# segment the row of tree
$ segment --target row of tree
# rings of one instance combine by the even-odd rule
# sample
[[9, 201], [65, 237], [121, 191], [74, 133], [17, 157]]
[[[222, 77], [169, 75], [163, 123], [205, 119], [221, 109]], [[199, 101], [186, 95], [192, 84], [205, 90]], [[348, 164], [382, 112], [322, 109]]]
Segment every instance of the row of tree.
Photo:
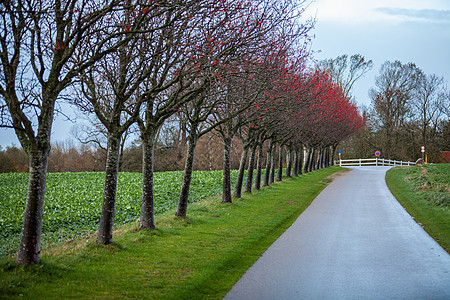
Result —
[[302, 169], [307, 172], [330, 164], [337, 143], [357, 130], [363, 122], [356, 109], [341, 87], [324, 71], [307, 69], [308, 35], [312, 22], [298, 23], [304, 5], [303, 1], [235, 1], [189, 0], [167, 1], [138, 0], [94, 1], [25, 1], [17, 0], [0, 3], [3, 14], [0, 36], [1, 79], [0, 84], [2, 126], [14, 128], [22, 147], [29, 156], [29, 184], [17, 264], [31, 265], [39, 261], [45, 185], [51, 147], [50, 138], [53, 119], [60, 101], [67, 101], [77, 106], [80, 111], [97, 119], [98, 125], [106, 134], [105, 186], [97, 242], [101, 244], [112, 243], [118, 171], [124, 136], [133, 125], [137, 125], [141, 141], [143, 188], [139, 229], [155, 229], [153, 177], [156, 139], [163, 125], [176, 120], [182, 124], [187, 140], [183, 181], [176, 216], [186, 217], [189, 192], [197, 143], [202, 136], [214, 133], [221, 137], [224, 145], [224, 183], [223, 202], [231, 202], [230, 171], [230, 152], [233, 138], [238, 137], [244, 143], [235, 197], [240, 197], [247, 157], [250, 152], [246, 191], [251, 192], [257, 151], [255, 189], [260, 187], [264, 141], [268, 141], [265, 185], [274, 180], [278, 146], [278, 180], [281, 180], [285, 147], [287, 160], [286, 175], [298, 174]]

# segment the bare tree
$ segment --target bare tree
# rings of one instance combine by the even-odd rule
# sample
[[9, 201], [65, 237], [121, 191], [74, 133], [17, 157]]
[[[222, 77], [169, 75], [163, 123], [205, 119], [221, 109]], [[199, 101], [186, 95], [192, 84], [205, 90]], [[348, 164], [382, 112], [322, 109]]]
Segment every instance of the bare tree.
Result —
[[363, 56], [359, 54], [355, 54], [349, 57], [345, 54], [333, 59], [327, 59], [319, 62], [318, 67], [320, 70], [325, 71], [330, 74], [332, 78], [342, 89], [346, 97], [351, 96], [351, 91], [355, 82], [365, 75], [369, 71], [373, 68], [373, 64], [372, 60], [366, 60]]
[[[30, 265], [38, 262], [40, 257], [40, 246], [45, 187], [52, 124], [55, 111], [55, 104], [62, 95], [63, 90], [70, 85], [78, 74], [92, 65], [106, 54], [116, 50], [120, 43], [105, 43], [114, 40], [120, 33], [99, 36], [95, 34], [100, 30], [100, 25], [113, 15], [121, 1], [110, 1], [106, 4], [98, 1], [56, 0], [51, 2], [35, 0], [26, 1], [20, 0], [13, 1], [7, 0], [0, 3], [1, 16], [0, 51], [1, 65], [1, 79], [0, 84], [1, 106], [7, 106], [9, 119], [2, 123], [14, 129], [23, 148], [28, 152], [30, 159], [30, 169], [29, 182], [22, 234], [17, 260], [17, 264]], [[89, 40], [93, 46], [83, 60], [74, 60], [75, 56]]]
[[380, 67], [380, 74], [376, 77], [375, 86], [377, 87], [371, 89], [369, 93], [372, 100], [372, 105], [377, 122], [376, 122], [383, 133], [381, 149], [386, 158], [393, 158], [395, 152], [393, 146], [399, 144], [402, 127], [405, 122], [411, 118], [412, 114], [412, 105], [413, 93], [417, 85], [417, 81], [419, 77], [420, 73], [419, 69], [412, 63], [404, 64], [398, 61], [392, 62], [387, 61]]
[[422, 140], [422, 145], [426, 147], [428, 146], [428, 136], [427, 136], [429, 129], [431, 123], [438, 123], [436, 122], [440, 117], [445, 97], [443, 97], [443, 89], [444, 79], [433, 74], [431, 75], [420, 73], [415, 91], [415, 96], [412, 102], [413, 110], [415, 112], [420, 123]]
[[[215, 9], [223, 10], [222, 4], [207, 0], [198, 1], [194, 0], [187, 0], [175, 4], [158, 17], [153, 19], [149, 26], [161, 28], [148, 34], [145, 40], [148, 52], [151, 56], [149, 63], [150, 74], [141, 86], [138, 92], [138, 97], [144, 98], [144, 109], [138, 120], [139, 127], [143, 144], [143, 186], [140, 225], [141, 229], [155, 229], [154, 214], [154, 191], [153, 176], [155, 140], [158, 130], [167, 119], [178, 112], [181, 106], [199, 96], [209, 84], [207, 77], [212, 73], [206, 69], [216, 62], [218, 57], [211, 57], [211, 51], [218, 46], [222, 48], [221, 54], [226, 54], [230, 49], [226, 50], [222, 41], [214, 39], [205, 32], [204, 28], [209, 28], [213, 34], [215, 29], [223, 28], [223, 25], [209, 23]], [[208, 24], [215, 25], [210, 28]]]
[[[142, 104], [146, 99], [139, 94], [139, 89], [152, 73], [149, 62], [152, 58], [148, 50], [145, 38], [149, 34], [167, 25], [163, 23], [155, 27], [148, 26], [154, 19], [159, 17], [165, 10], [173, 10], [173, 7], [165, 7], [164, 4], [150, 2], [144, 5], [139, 5], [128, 0], [124, 4], [122, 14], [117, 14], [116, 22], [124, 33], [118, 38], [123, 41], [116, 51], [108, 54], [80, 75], [82, 94], [84, 100], [77, 103], [82, 109], [95, 114], [107, 131], [107, 154], [103, 203], [97, 239], [98, 244], [108, 244], [112, 243], [113, 228], [117, 185], [117, 176], [119, 169], [119, 159], [121, 140], [132, 124], [136, 122], [140, 113]], [[103, 36], [104, 31], [98, 33]], [[79, 56], [85, 55], [86, 51]]]

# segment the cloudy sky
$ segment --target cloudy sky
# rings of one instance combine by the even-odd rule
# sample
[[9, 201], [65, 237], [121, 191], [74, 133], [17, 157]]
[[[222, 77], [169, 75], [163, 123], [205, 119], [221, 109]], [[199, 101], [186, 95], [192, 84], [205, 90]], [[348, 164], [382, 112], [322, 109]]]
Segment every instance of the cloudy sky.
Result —
[[369, 106], [368, 89], [374, 85], [374, 78], [379, 72], [382, 62], [398, 60], [404, 63], [413, 62], [426, 73], [441, 76], [450, 84], [450, 0], [316, 0], [308, 8], [305, 16], [316, 15], [317, 21], [314, 31], [313, 50], [321, 52], [315, 54], [316, 59], [334, 58], [343, 54], [361, 54], [367, 59], [372, 59], [374, 63], [373, 69], [365, 77], [355, 84], [354, 95], [358, 104]]
[[[316, 16], [317, 22], [314, 31], [313, 50], [317, 51], [315, 59], [334, 58], [343, 54], [360, 54], [374, 62], [374, 68], [365, 77], [355, 84], [353, 93], [358, 105], [364, 105], [369, 106], [368, 90], [374, 83], [374, 79], [377, 74], [382, 63], [388, 60], [392, 61], [398, 60], [404, 63], [413, 62], [427, 74], [434, 74], [445, 77], [450, 86], [450, 0], [316, 0], [307, 9], [305, 17]], [[61, 141], [71, 138], [69, 129], [74, 125], [59, 117], [54, 121], [52, 142]], [[13, 130], [0, 129], [0, 145], [4, 148], [12, 144], [19, 145]]]

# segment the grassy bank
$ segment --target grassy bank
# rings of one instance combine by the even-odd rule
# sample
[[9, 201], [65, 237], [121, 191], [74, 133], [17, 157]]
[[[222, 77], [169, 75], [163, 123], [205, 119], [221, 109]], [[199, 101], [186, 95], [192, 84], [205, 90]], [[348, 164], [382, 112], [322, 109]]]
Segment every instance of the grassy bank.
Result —
[[157, 231], [138, 231], [136, 222], [123, 226], [115, 232], [113, 246], [99, 246], [95, 244], [95, 237], [81, 239], [57, 245], [43, 251], [41, 264], [30, 268], [16, 267], [11, 259], [0, 263], [0, 297], [14, 298], [19, 297], [43, 299], [56, 298], [118, 298], [129, 297], [157, 299], [220, 299], [253, 263], [292, 223], [306, 208], [331, 179], [327, 177], [342, 169], [338, 167], [333, 167], [274, 184], [253, 195], [246, 195], [241, 199], [237, 199], [231, 204], [221, 204], [219, 195], [189, 206], [187, 220], [173, 218], [173, 210], [157, 216]]
[[400, 203], [431, 236], [450, 254], [450, 192], [449, 188], [450, 184], [450, 164], [440, 164], [434, 165], [419, 166], [407, 168], [395, 168], [388, 171], [386, 176], [386, 180], [390, 190]]

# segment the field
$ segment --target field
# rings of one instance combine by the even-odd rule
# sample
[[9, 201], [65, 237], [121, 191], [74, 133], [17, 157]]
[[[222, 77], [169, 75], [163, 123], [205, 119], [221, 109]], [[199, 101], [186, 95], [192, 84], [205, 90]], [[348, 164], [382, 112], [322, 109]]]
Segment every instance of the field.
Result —
[[392, 193], [402, 205], [415, 219], [446, 251], [450, 253], [450, 164], [438, 164], [434, 165], [417, 166], [406, 168], [396, 168], [389, 170], [386, 177], [387, 183]]
[[[51, 244], [72, 239], [76, 237], [93, 233], [97, 229], [101, 213], [104, 179], [104, 173], [98, 172], [86, 172], [84, 173], [49, 173], [47, 177], [43, 223], [42, 247], [46, 247]], [[28, 173], [8, 173], [0, 175], [0, 257], [11, 255], [17, 250], [21, 232], [28, 180]], [[142, 180], [142, 175], [138, 173], [119, 173], [115, 221], [115, 227], [135, 221], [140, 215]], [[159, 214], [176, 206], [184, 173], [180, 171], [155, 173], [154, 177], [155, 189], [155, 214]], [[222, 171], [195, 171], [193, 175], [189, 200], [191, 203], [222, 193]], [[233, 170], [231, 176], [234, 185], [237, 175], [237, 171]]]

